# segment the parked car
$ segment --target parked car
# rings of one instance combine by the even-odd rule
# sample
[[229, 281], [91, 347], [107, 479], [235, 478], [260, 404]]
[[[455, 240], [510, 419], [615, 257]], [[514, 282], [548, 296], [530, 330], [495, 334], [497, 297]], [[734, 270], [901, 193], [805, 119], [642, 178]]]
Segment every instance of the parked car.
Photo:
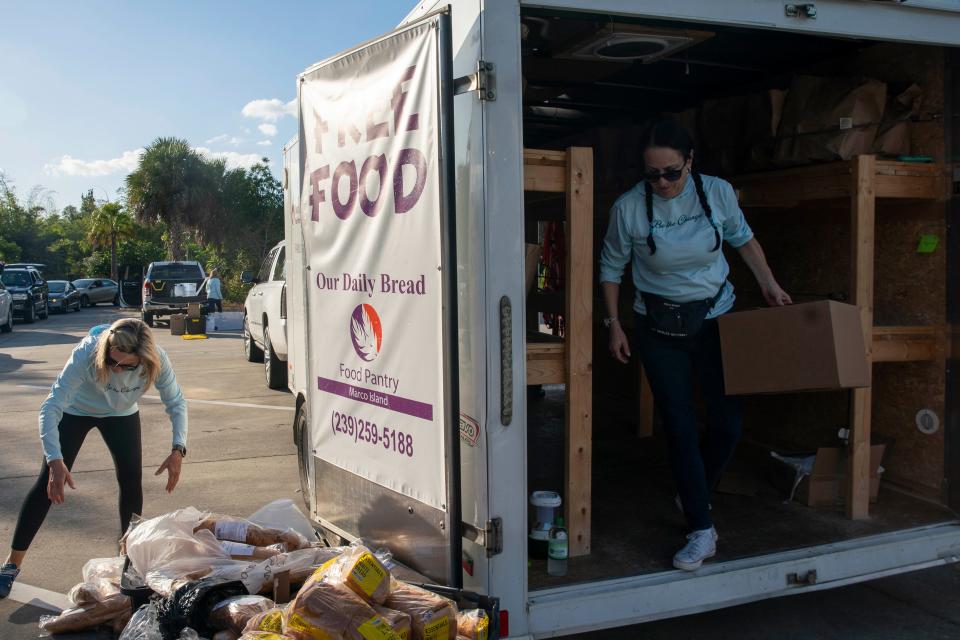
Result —
[[118, 294], [119, 290], [117, 283], [112, 280], [104, 278], [85, 278], [76, 280], [72, 283], [78, 291], [81, 306], [92, 306], [104, 302], [118, 304], [119, 298]]
[[205, 278], [205, 273], [201, 265], [195, 261], [165, 261], [150, 263], [143, 281], [141, 307], [143, 321], [152, 327], [155, 318], [181, 313], [186, 313], [188, 304], [198, 302], [206, 304], [206, 291], [199, 289]]
[[272, 389], [285, 389], [287, 384], [286, 295], [286, 275], [285, 244], [281, 241], [267, 254], [256, 277], [246, 271], [241, 274], [241, 280], [246, 284], [254, 284], [246, 296], [244, 307], [243, 339], [245, 356], [251, 362], [263, 361], [267, 386]]
[[71, 282], [63, 280], [48, 281], [49, 293], [48, 306], [51, 311], [55, 310], [64, 313], [70, 310], [79, 311], [81, 307], [81, 302], [80, 295], [76, 287]]
[[20, 317], [27, 323], [32, 323], [36, 318], [47, 319], [49, 312], [47, 304], [48, 292], [48, 285], [38, 270], [33, 267], [11, 267], [7, 266], [0, 277], [12, 297], [14, 315]]
[[13, 330], [13, 303], [11, 294], [7, 290], [4, 284], [0, 280], [0, 320], [3, 320], [0, 324], [0, 332], [7, 333]]

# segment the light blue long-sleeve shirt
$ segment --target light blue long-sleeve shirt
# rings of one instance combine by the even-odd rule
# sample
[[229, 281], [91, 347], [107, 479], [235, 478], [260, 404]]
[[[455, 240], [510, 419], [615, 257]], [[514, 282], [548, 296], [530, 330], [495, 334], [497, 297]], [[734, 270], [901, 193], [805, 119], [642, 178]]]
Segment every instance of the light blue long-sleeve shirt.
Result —
[[[626, 264], [632, 260], [632, 276], [637, 292], [633, 307], [639, 314], [646, 314], [640, 291], [644, 291], [678, 302], [711, 299], [724, 286], [722, 295], [707, 316], [713, 318], [732, 309], [735, 298], [732, 285], [727, 281], [729, 266], [721, 250], [711, 251], [715, 244], [715, 234], [698, 198], [693, 180], [688, 177], [681, 193], [669, 200], [653, 193], [653, 236], [657, 250], [652, 256], [646, 241], [651, 228], [647, 216], [643, 183], [638, 184], [614, 203], [600, 258], [600, 281], [620, 283]], [[728, 182], [716, 177], [702, 176], [705, 193], [712, 210], [713, 219], [724, 241], [736, 248], [752, 240], [753, 234], [738, 204], [734, 190]]]
[[207, 299], [223, 299], [221, 288], [221, 282], [219, 278], [215, 277], [211, 277], [206, 281]]
[[[62, 458], [58, 427], [64, 413], [95, 417], [128, 416], [139, 411], [137, 401], [145, 392], [141, 369], [120, 372], [110, 371], [110, 379], [105, 386], [96, 380], [94, 361], [97, 344], [101, 334], [110, 325], [97, 325], [74, 349], [67, 363], [52, 386], [50, 393], [41, 405], [39, 417], [40, 437], [47, 462]], [[161, 348], [157, 347], [161, 361], [161, 370], [154, 384], [173, 425], [173, 445], [181, 445], [185, 447], [188, 429], [187, 406], [167, 355]]]

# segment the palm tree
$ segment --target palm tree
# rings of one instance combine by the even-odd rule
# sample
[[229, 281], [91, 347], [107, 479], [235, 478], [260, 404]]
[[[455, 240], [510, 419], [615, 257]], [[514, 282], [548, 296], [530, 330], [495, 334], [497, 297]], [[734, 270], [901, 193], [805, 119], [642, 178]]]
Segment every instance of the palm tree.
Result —
[[98, 208], [93, 215], [89, 232], [88, 238], [94, 246], [101, 246], [109, 244], [111, 253], [111, 278], [117, 281], [117, 245], [119, 241], [132, 238], [135, 234], [134, 218], [117, 203], [107, 202]]
[[224, 226], [221, 222], [221, 186], [226, 164], [222, 161], [208, 161], [190, 147], [186, 140], [175, 138], [158, 138], [148, 146], [139, 161], [137, 169], [126, 177], [126, 191], [128, 207], [138, 221], [150, 223], [165, 222], [168, 228], [167, 247], [169, 259], [182, 260], [185, 235], [189, 230], [206, 239], [217, 239], [223, 232]]

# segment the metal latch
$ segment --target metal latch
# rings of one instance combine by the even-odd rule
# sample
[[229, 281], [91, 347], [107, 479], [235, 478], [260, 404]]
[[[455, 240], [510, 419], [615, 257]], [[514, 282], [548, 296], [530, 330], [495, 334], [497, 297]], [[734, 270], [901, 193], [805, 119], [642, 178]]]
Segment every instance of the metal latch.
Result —
[[470, 92], [477, 92], [478, 98], [482, 101], [494, 101], [496, 98], [496, 82], [495, 67], [493, 63], [487, 62], [480, 60], [477, 64], [477, 71], [471, 74], [454, 79], [454, 94], [457, 95]]
[[485, 529], [481, 530], [469, 523], [463, 522], [461, 527], [464, 538], [476, 544], [484, 547], [486, 551], [486, 556], [489, 557], [502, 553], [503, 547], [502, 518], [498, 517], [487, 521]]
[[787, 586], [809, 586], [817, 584], [817, 570], [810, 570], [803, 574], [797, 573], [792, 573], [786, 575]]
[[786, 4], [784, 7], [786, 17], [793, 18], [797, 18], [804, 17], [810, 19], [817, 19], [817, 10], [815, 4], [809, 3], [804, 4]]

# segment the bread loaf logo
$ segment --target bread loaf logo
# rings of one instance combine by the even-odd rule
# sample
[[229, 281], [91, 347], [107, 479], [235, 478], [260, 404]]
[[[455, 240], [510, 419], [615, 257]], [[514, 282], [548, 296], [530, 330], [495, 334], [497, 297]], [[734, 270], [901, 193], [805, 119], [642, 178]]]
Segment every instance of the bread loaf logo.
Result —
[[382, 327], [380, 319], [374, 307], [368, 304], [360, 304], [352, 312], [350, 325], [352, 342], [357, 355], [366, 362], [371, 362], [378, 357], [382, 343]]

